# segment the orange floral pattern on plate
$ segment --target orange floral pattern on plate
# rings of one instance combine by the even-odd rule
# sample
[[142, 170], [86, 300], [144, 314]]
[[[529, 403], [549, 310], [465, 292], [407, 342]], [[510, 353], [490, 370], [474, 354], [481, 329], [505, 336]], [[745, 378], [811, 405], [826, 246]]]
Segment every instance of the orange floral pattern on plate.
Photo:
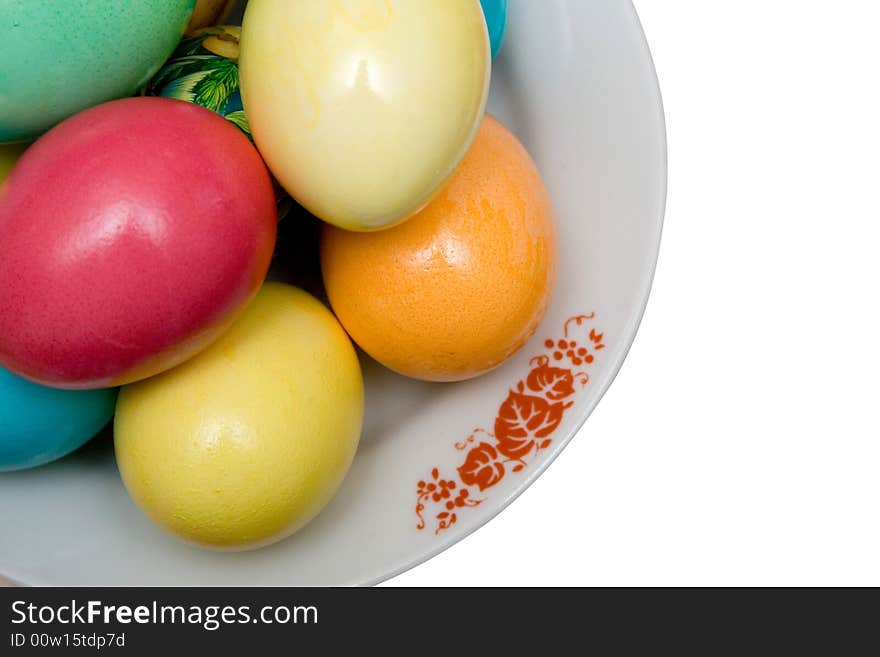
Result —
[[604, 335], [585, 325], [596, 317], [594, 313], [570, 318], [565, 324], [562, 339], [545, 341], [546, 353], [531, 359], [531, 371], [512, 388], [498, 410], [492, 433], [483, 428], [476, 429], [463, 441], [454, 444], [457, 450], [465, 453], [464, 461], [457, 469], [457, 474], [450, 478], [442, 477], [438, 468], [433, 468], [429, 478], [418, 481], [415, 511], [418, 521], [416, 528], [423, 531], [430, 523], [436, 535], [456, 524], [461, 510], [478, 506], [485, 501], [483, 493], [497, 484], [510, 474], [521, 472], [542, 451], [550, 447], [554, 433], [562, 421], [566, 411], [573, 406], [573, 396], [589, 382], [588, 368], [594, 364], [597, 355], [605, 346], [603, 342]]

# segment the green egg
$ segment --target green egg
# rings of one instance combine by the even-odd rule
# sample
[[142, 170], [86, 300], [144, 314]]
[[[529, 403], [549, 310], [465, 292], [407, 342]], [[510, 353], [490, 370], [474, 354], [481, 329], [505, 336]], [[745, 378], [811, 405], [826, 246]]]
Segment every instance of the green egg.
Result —
[[176, 47], [188, 23], [196, 0], [0, 0], [0, 143], [32, 139], [78, 111], [103, 102], [133, 94], [153, 76]]

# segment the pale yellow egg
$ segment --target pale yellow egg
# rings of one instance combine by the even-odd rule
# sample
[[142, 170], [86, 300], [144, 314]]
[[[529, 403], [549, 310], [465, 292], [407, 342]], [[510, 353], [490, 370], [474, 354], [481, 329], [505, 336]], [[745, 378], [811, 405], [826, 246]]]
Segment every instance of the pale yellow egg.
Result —
[[121, 389], [115, 423], [115, 445], [120, 474], [135, 503], [156, 523], [189, 542], [220, 549], [249, 549], [272, 543], [292, 534], [316, 516], [334, 495], [351, 465], [361, 434], [364, 398], [360, 367], [352, 343], [331, 313], [318, 301], [299, 289], [277, 283], [267, 283], [239, 320], [217, 342], [190, 361], [156, 377]]
[[243, 99], [257, 146], [276, 178], [293, 197], [319, 218], [349, 230], [374, 230], [401, 223], [427, 204], [455, 169], [473, 141], [486, 104], [491, 70], [490, 43], [479, 0], [250, 0], [242, 27], [240, 67]]

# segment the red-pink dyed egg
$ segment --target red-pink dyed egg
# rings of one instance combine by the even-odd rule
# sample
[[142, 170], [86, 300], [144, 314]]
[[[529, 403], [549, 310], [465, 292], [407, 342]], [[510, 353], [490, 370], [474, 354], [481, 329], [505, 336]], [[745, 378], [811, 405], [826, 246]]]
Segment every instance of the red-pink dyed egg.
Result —
[[276, 237], [276, 212], [271, 179], [256, 149], [238, 129], [217, 114], [195, 105], [163, 98], [135, 98], [110, 102], [85, 111], [58, 125], [30, 147], [0, 190], [0, 365], [41, 384], [64, 388], [90, 388], [120, 385], [150, 376], [182, 362], [212, 342], [256, 293], [268, 269]]

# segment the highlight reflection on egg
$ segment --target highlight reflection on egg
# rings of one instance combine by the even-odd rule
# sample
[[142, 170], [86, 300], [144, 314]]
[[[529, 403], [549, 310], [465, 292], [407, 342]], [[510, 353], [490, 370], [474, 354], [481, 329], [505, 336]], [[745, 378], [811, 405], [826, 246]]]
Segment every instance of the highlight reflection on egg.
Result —
[[154, 97], [138, 97], [109, 102], [79, 113], [53, 129], [30, 146], [3, 184], [0, 202], [0, 365], [30, 380], [60, 388], [99, 388], [123, 384], [155, 374], [192, 356], [218, 336], [259, 289], [269, 265], [275, 241], [277, 214], [270, 176], [254, 147], [239, 130], [217, 115], [195, 105]]
[[376, 230], [403, 222], [431, 199], [455, 169], [472, 142], [487, 99], [491, 65], [490, 47], [485, 21], [479, 4], [473, 0], [296, 0], [250, 0], [243, 20], [240, 65], [243, 100], [255, 141], [274, 176], [297, 201], [321, 219], [350, 230]]
[[238, 320], [216, 343], [188, 362], [157, 377], [123, 388], [120, 394], [115, 425], [115, 443], [118, 465], [125, 485], [139, 507], [159, 525], [188, 541], [214, 549], [249, 549], [276, 542], [305, 526], [330, 501], [349, 469], [358, 446], [363, 418], [363, 385], [357, 355], [346, 333], [324, 305], [297, 287], [268, 282]]
[[556, 272], [556, 233], [551, 203], [535, 164], [518, 140], [498, 121], [487, 114], [471, 150], [443, 190], [426, 208], [402, 225], [374, 233], [357, 233], [326, 226], [321, 244], [321, 262], [327, 294], [337, 317], [358, 345], [385, 366], [409, 377], [438, 381], [455, 381], [477, 376], [500, 364], [521, 348], [536, 329], [547, 307]]

